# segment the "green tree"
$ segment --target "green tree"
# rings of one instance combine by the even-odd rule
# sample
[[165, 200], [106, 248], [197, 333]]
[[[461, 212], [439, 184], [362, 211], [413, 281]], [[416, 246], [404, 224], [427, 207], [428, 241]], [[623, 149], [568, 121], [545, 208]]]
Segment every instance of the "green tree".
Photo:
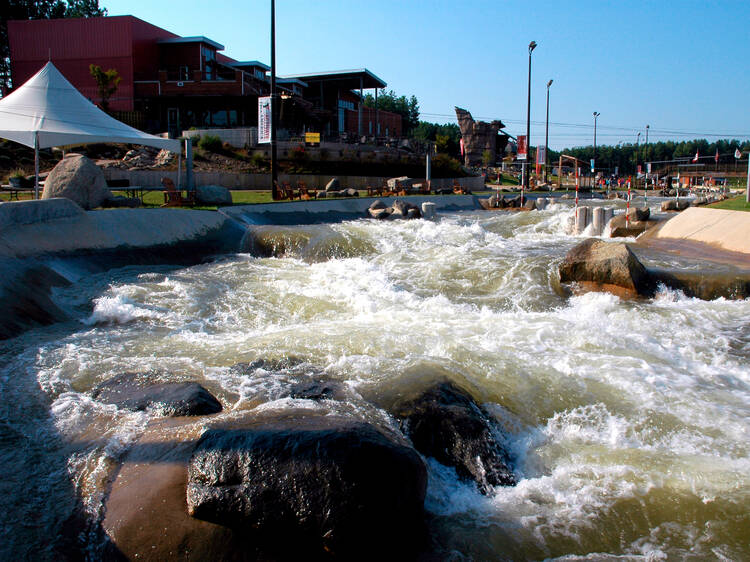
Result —
[[10, 74], [10, 52], [7, 23], [11, 20], [45, 19], [69, 17], [89, 17], [106, 15], [106, 9], [99, 7], [97, 0], [3, 0], [0, 11], [0, 88], [4, 94], [12, 85]]
[[[403, 136], [410, 136], [412, 132], [419, 124], [419, 107], [417, 98], [413, 95], [409, 98], [403, 95], [399, 96], [392, 90], [378, 95], [377, 105], [378, 109], [389, 111], [401, 115], [402, 119]], [[371, 94], [365, 94], [363, 101], [363, 106], [372, 108], [375, 108], [375, 97]]]
[[109, 69], [105, 71], [98, 65], [90, 64], [90, 73], [97, 83], [99, 94], [101, 98], [101, 106], [103, 110], [108, 111], [109, 107], [109, 98], [114, 94], [118, 87], [121, 79], [116, 69]]

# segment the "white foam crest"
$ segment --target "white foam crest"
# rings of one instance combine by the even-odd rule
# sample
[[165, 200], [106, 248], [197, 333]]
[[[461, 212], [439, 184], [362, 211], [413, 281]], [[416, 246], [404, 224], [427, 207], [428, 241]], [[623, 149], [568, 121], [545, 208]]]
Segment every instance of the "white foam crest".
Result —
[[86, 325], [105, 324], [126, 324], [135, 320], [150, 319], [159, 319], [165, 316], [165, 311], [150, 308], [146, 308], [141, 305], [132, 302], [121, 295], [114, 296], [104, 296], [95, 300], [94, 308], [91, 315], [83, 321]]

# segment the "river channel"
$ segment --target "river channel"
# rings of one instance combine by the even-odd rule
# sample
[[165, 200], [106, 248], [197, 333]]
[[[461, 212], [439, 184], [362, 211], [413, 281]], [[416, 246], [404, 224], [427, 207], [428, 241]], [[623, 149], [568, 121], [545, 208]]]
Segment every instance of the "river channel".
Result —
[[[0, 518], [0, 559], [52, 559], [67, 518], [78, 501], [94, 519], [102, 508], [102, 481], [158, 412], [128, 412], [92, 399], [94, 386], [123, 372], [151, 372], [155, 381], [199, 381], [217, 396], [227, 411], [293, 403], [279, 393], [286, 378], [312, 372], [345, 382], [357, 395], [374, 404], [433, 379], [451, 378], [476, 396], [505, 428], [519, 484], [483, 495], [449, 469], [430, 459], [427, 498], [432, 553], [441, 560], [749, 559], [750, 550], [750, 301], [701, 301], [664, 288], [649, 300], [626, 300], [606, 293], [564, 294], [556, 278], [557, 264], [582, 237], [569, 234], [571, 206], [556, 204], [541, 213], [475, 212], [439, 214], [436, 220], [382, 222], [367, 220], [298, 227], [262, 227], [278, 254], [267, 258], [251, 253], [225, 255], [192, 267], [125, 268], [91, 276], [70, 270], [73, 286], [55, 290], [54, 301], [75, 319], [0, 342], [0, 491], [5, 502]], [[275, 371], [238, 372], [231, 366], [260, 359], [287, 360]]]

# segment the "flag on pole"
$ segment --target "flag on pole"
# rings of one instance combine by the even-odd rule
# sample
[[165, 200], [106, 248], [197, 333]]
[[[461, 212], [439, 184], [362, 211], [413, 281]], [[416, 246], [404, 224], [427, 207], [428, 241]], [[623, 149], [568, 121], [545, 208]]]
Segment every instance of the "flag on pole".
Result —
[[700, 151], [696, 150], [696, 154], [692, 161], [694, 163], [698, 162], [699, 156], [699, 152]]
[[736, 148], [734, 155], [734, 156], [736, 159], [740, 159], [742, 155], [742, 154], [739, 148]]
[[717, 147], [716, 153], [714, 159], [717, 164], [719, 161], [719, 152]]

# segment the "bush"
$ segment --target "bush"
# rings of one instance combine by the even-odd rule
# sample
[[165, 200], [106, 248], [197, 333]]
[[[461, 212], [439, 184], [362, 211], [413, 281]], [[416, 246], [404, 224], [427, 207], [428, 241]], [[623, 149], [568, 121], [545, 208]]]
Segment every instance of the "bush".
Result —
[[436, 171], [445, 176], [450, 177], [460, 177], [464, 175], [463, 170], [459, 161], [445, 154], [435, 154], [432, 160], [432, 164]]
[[204, 135], [206, 136], [201, 136], [198, 142], [198, 146], [202, 149], [213, 152], [217, 152], [222, 150], [223, 146], [221, 138], [217, 136], [213, 135]]
[[262, 152], [254, 152], [250, 158], [250, 160], [253, 166], [258, 169], [266, 167], [266, 158]]

